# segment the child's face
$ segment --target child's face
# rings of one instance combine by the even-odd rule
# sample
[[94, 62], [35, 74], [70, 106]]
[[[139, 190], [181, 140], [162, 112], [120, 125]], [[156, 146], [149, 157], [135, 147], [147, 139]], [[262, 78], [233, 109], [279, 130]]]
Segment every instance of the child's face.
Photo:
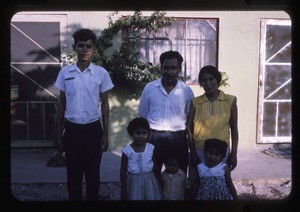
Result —
[[220, 163], [222, 159], [222, 155], [220, 151], [218, 149], [212, 148], [210, 149], [208, 149], [206, 153], [206, 162], [207, 166], [212, 167], [219, 164]]
[[142, 128], [137, 128], [133, 133], [133, 140], [136, 145], [144, 145], [146, 142], [148, 138], [148, 134], [149, 134], [147, 130]]
[[174, 174], [178, 171], [179, 167], [179, 163], [177, 159], [170, 159], [164, 163], [166, 172], [169, 174]]

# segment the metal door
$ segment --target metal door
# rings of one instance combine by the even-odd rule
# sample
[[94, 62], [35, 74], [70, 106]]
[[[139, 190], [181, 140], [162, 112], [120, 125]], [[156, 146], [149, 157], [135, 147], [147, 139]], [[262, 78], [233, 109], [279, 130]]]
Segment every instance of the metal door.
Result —
[[261, 31], [260, 54], [259, 91], [258, 118], [257, 143], [291, 143], [291, 131], [292, 127], [291, 116], [291, 79], [291, 47], [292, 43], [291, 38], [291, 20], [275, 20], [266, 19], [261, 21]]
[[55, 79], [61, 67], [60, 59], [61, 55], [61, 47], [64, 42], [61, 33], [62, 29], [66, 24], [66, 15], [43, 15], [42, 14], [17, 14], [12, 18], [11, 25], [11, 147], [30, 147], [55, 146], [55, 127], [56, 111], [58, 96], [58, 91], [54, 86]]

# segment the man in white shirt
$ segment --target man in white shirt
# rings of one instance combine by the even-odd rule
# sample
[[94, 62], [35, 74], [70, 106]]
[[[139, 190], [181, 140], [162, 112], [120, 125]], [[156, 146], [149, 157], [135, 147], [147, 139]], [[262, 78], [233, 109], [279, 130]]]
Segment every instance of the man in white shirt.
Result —
[[96, 38], [95, 34], [89, 29], [79, 29], [73, 34], [74, 42], [73, 48], [77, 55], [77, 63], [63, 67], [59, 73], [55, 85], [60, 91], [60, 101], [58, 113], [57, 136], [57, 140], [65, 152], [67, 173], [67, 187], [69, 196], [69, 200], [83, 200], [83, 194], [82, 190], [83, 176], [85, 177], [86, 185], [86, 200], [98, 200], [100, 181], [100, 165], [102, 156], [102, 152], [106, 151], [109, 145], [108, 140], [109, 107], [108, 98], [108, 93], [114, 86], [107, 71], [102, 67], [93, 64], [90, 60], [95, 50]]
[[147, 119], [151, 128], [148, 142], [153, 144], [157, 148], [158, 154], [157, 162], [160, 169], [162, 168], [164, 155], [169, 151], [175, 151], [179, 152], [180, 169], [187, 173], [188, 157], [188, 153], [186, 129], [187, 117], [191, 100], [194, 96], [192, 89], [183, 82], [178, 80], [178, 76], [181, 71], [183, 59], [179, 52], [170, 50], [161, 54], [160, 59], [162, 77], [147, 84], [142, 93], [139, 106], [139, 116]]

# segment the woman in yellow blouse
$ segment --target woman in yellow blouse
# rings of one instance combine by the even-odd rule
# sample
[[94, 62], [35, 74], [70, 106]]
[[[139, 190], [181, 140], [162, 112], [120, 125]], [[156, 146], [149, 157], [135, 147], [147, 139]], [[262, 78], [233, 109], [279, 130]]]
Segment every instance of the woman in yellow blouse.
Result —
[[219, 88], [222, 78], [221, 74], [216, 67], [208, 65], [201, 68], [198, 77], [199, 85], [204, 88], [205, 93], [192, 99], [192, 103], [190, 105], [190, 112], [188, 118], [188, 136], [191, 160], [190, 172], [189, 176], [192, 184], [194, 184], [195, 190], [199, 184], [196, 183], [197, 179], [197, 171], [194, 167], [198, 164], [205, 161], [204, 148], [203, 150], [205, 140], [211, 138], [215, 138], [226, 141], [228, 145], [227, 154], [224, 161], [228, 166], [231, 171], [236, 167], [237, 163], [238, 132], [237, 119], [238, 121], [237, 102], [237, 98], [232, 95], [226, 94], [222, 91]]

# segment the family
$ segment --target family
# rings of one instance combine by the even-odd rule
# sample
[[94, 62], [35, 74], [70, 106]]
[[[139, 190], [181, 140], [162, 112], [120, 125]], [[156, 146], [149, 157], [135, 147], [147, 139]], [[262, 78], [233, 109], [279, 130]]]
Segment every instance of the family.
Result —
[[[208, 65], [201, 68], [198, 77], [199, 84], [204, 90], [204, 94], [195, 97], [191, 88], [183, 82], [178, 79], [182, 66], [183, 58], [179, 52], [170, 50], [160, 54], [160, 65], [161, 77], [149, 83], [144, 87], [140, 100], [137, 117], [129, 121], [127, 131], [133, 140], [129, 145], [122, 148], [121, 166], [120, 170], [121, 200], [228, 200], [237, 199], [237, 193], [231, 178], [231, 172], [237, 165], [238, 131], [237, 97], [225, 93], [219, 89], [222, 78], [221, 74], [216, 67]], [[58, 74], [55, 85], [60, 91], [60, 98], [57, 125], [57, 141], [65, 152], [67, 175], [67, 188], [70, 201], [86, 200], [91, 201], [98, 200], [100, 184], [100, 168], [102, 153], [108, 149], [109, 143], [109, 108], [108, 93], [114, 86], [112, 81], [106, 69], [91, 62], [91, 58], [95, 50], [96, 36], [91, 29], [79, 29], [73, 35], [74, 42], [73, 48], [77, 55], [77, 63], [63, 67]], [[86, 182], [86, 195], [84, 198], [82, 188], [83, 176]]]

